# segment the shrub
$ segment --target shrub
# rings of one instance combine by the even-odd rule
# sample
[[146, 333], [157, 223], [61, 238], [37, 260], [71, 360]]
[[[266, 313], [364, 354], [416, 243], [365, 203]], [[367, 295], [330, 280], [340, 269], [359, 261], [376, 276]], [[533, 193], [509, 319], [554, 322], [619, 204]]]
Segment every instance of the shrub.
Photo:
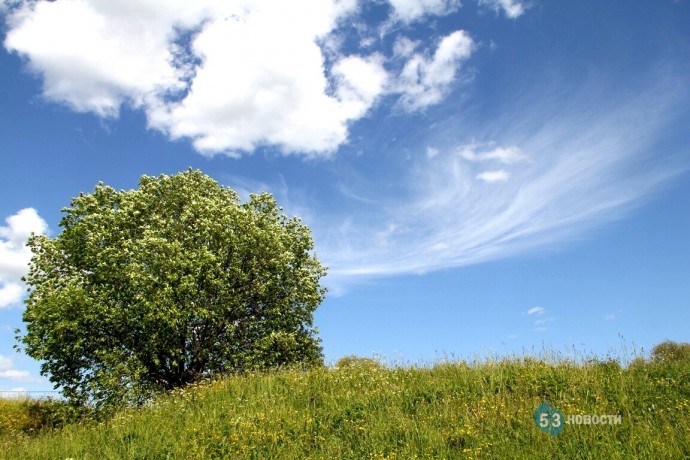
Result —
[[680, 343], [672, 341], [666, 341], [656, 345], [652, 350], [651, 357], [652, 362], [659, 363], [667, 363], [690, 364], [690, 343]]
[[384, 366], [378, 361], [374, 359], [365, 357], [359, 357], [355, 355], [349, 355], [339, 359], [336, 363], [336, 368], [344, 368], [367, 369], [374, 369], [378, 370], [383, 369]]
[[39, 433], [48, 429], [60, 428], [66, 425], [89, 417], [92, 413], [87, 407], [77, 408], [70, 405], [65, 401], [51, 398], [44, 399], [17, 398], [19, 399], [0, 399], [0, 436], [10, 436], [22, 433], [31, 435]]

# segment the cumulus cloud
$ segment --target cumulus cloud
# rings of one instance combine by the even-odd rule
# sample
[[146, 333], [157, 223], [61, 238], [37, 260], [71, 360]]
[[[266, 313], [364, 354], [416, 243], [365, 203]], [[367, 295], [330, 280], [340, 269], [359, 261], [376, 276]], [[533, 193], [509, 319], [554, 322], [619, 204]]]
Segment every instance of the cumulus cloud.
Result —
[[408, 23], [430, 15], [439, 16], [443, 16], [455, 11], [460, 7], [460, 0], [389, 0], [395, 15], [398, 20]]
[[470, 57], [474, 49], [474, 42], [467, 32], [459, 30], [444, 37], [440, 42], [432, 57], [428, 57], [421, 53], [414, 53], [407, 61], [398, 79], [396, 91], [402, 93], [400, 101], [405, 110], [414, 111], [439, 102], [455, 79], [461, 64]]
[[394, 43], [393, 50], [395, 57], [408, 58], [414, 53], [420, 44], [420, 42], [412, 40], [404, 36], [399, 36]]
[[[336, 37], [341, 25], [358, 13], [357, 0], [243, 0], [239, 1], [131, 0], [111, 1], [64, 0], [53, 2], [16, 1], [7, 14], [8, 32], [3, 46], [24, 58], [29, 69], [43, 79], [43, 97], [81, 112], [90, 112], [105, 118], [117, 117], [123, 104], [145, 111], [149, 126], [175, 139], [188, 139], [199, 152], [209, 155], [221, 153], [236, 156], [263, 146], [277, 147], [283, 152], [310, 155], [329, 155], [348, 140], [349, 124], [362, 118], [385, 95], [398, 97], [406, 110], [417, 110], [439, 102], [455, 80], [461, 63], [471, 55], [474, 43], [467, 33], [459, 30], [443, 38], [431, 56], [414, 41], [400, 36], [392, 55], [345, 53]], [[429, 15], [444, 15], [455, 11], [460, 4], [455, 0], [394, 1], [392, 7], [397, 19], [407, 22]], [[399, 60], [405, 60], [404, 68], [399, 72]]]
[[17, 282], [8, 281], [0, 282], [0, 308], [2, 308], [15, 304], [20, 300], [23, 293], [23, 288], [21, 284]]
[[27, 272], [29, 262], [31, 258], [31, 252], [25, 244], [27, 239], [32, 233], [43, 234], [47, 232], [48, 228], [47, 224], [33, 208], [26, 208], [5, 219], [6, 226], [0, 226], [0, 308], [7, 307], [18, 303], [21, 299], [24, 289], [20, 279]]
[[326, 61], [319, 45], [357, 6], [356, 0], [303, 0], [292, 2], [272, 0], [228, 2], [140, 0], [106, 1], [62, 0], [58, 2], [22, 2], [8, 16], [9, 31], [4, 43], [6, 48], [25, 57], [29, 68], [43, 77], [43, 95], [50, 100], [66, 104], [80, 112], [92, 112], [103, 117], [116, 117], [123, 103], [145, 110], [150, 126], [167, 133], [172, 139], [187, 138], [203, 153], [250, 151], [261, 145], [275, 145], [287, 152], [329, 153], [346, 141], [349, 122], [365, 115], [385, 80], [380, 61], [376, 56], [352, 56], [339, 61], [335, 72], [339, 85], [333, 93], [326, 77]]
[[[351, 89], [347, 96], [352, 96], [355, 90], [361, 91], [357, 100], [350, 98], [343, 100], [327, 92], [329, 83], [324, 73], [324, 56], [317, 42], [335, 28], [337, 21], [349, 11], [341, 2], [325, 1], [318, 2], [308, 1], [295, 2], [265, 1], [257, 4], [241, 15], [228, 18], [216, 17], [208, 21], [192, 40], [191, 53], [201, 58], [185, 97], [179, 102], [159, 101], [149, 109], [150, 123], [175, 138], [191, 138], [198, 151], [209, 153], [237, 150], [250, 151], [261, 145], [277, 145], [287, 152], [326, 153], [333, 151], [347, 139], [347, 123], [364, 115], [375, 98], [371, 93], [373, 84], [360, 78], [354, 82], [348, 68], [357, 64], [369, 71], [368, 76], [374, 77], [374, 59], [353, 58], [341, 64], [339, 86]], [[336, 92], [342, 97], [345, 90]]]
[[522, 15], [527, 8], [525, 3], [519, 0], [479, 0], [479, 5], [484, 5], [492, 9], [498, 13], [502, 11], [508, 18], [514, 19]]
[[31, 379], [31, 375], [29, 371], [13, 369], [9, 369], [5, 370], [0, 370], [0, 378], [5, 379], [17, 381], [28, 381]]
[[26, 382], [32, 380], [30, 372], [21, 370], [14, 369], [13, 361], [9, 358], [0, 354], [0, 379], [6, 379], [16, 381], [21, 381]]
[[367, 57], [355, 56], [349, 56], [338, 61], [334, 66], [332, 72], [336, 77], [338, 84], [337, 94], [343, 105], [344, 110], [350, 114], [351, 118], [361, 117], [385, 91], [389, 76], [383, 65], [384, 57], [378, 53]]
[[172, 0], [167, 8], [159, 7], [165, 2], [119, 2], [75, 0], [56, 2], [26, 2], [9, 17], [10, 30], [5, 41], [5, 47], [26, 57], [30, 69], [43, 76], [43, 94], [48, 99], [64, 103], [81, 112], [91, 111], [103, 116], [116, 116], [122, 102], [129, 101], [138, 106], [157, 93], [171, 88], [182, 89], [181, 73], [171, 64], [173, 56], [169, 40], [174, 36], [174, 25], [183, 26], [182, 18], [188, 15], [198, 20], [202, 18], [202, 9], [185, 6], [188, 2]]

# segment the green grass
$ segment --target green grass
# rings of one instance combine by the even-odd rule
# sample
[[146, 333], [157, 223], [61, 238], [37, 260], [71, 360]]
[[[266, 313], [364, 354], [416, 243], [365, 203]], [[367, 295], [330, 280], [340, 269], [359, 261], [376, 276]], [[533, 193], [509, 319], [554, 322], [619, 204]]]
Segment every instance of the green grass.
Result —
[[[353, 360], [340, 369], [290, 370], [236, 377], [192, 387], [161, 398], [148, 408], [124, 410], [106, 422], [82, 422], [32, 435], [14, 430], [0, 432], [0, 458], [15, 459], [253, 459], [276, 458], [288, 459], [541, 458], [597, 459], [650, 458], [690, 458], [690, 366], [686, 364], [638, 362], [624, 369], [615, 361], [592, 361], [581, 365], [562, 360], [549, 363], [529, 357], [471, 363], [440, 363], [430, 368], [410, 367], [384, 368], [370, 361]], [[536, 428], [533, 418], [535, 408], [547, 400], [566, 416], [580, 414], [621, 414], [621, 425], [568, 425], [554, 438]]]

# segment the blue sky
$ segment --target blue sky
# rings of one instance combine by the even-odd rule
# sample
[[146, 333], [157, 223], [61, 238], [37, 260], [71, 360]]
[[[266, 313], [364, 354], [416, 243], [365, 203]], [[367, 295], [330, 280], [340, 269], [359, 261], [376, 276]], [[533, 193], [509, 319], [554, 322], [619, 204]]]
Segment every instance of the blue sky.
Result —
[[564, 353], [620, 353], [623, 347], [647, 350], [662, 340], [689, 341], [690, 311], [690, 30], [690, 2], [667, 0], [604, 1], [476, 0], [282, 1], [87, 0], [32, 1], [0, 0], [3, 39], [0, 51], [0, 303], [0, 389], [51, 390], [35, 361], [14, 351], [14, 328], [21, 327], [23, 275], [30, 255], [22, 245], [30, 231], [58, 234], [61, 208], [77, 193], [90, 191], [99, 180], [123, 190], [136, 187], [140, 175], [172, 174], [194, 166], [245, 196], [252, 192], [271, 191], [289, 214], [301, 216], [314, 232], [317, 256], [331, 269], [324, 282], [331, 291], [315, 316], [328, 362], [347, 354], [378, 355], [395, 362], [432, 362], [440, 358], [531, 352], [546, 348]]

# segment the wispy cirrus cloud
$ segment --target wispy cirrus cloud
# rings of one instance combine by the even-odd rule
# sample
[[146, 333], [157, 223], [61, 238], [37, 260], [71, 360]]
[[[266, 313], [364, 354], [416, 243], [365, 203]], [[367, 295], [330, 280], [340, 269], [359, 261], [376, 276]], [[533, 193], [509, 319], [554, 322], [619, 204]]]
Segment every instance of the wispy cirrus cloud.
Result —
[[478, 179], [488, 183], [499, 182], [503, 182], [509, 180], [510, 174], [505, 170], [501, 169], [499, 170], [489, 171], [485, 171], [477, 174], [476, 179]]
[[543, 332], [548, 330], [550, 324], [554, 322], [555, 318], [547, 314], [547, 310], [540, 306], [536, 306], [527, 310], [526, 314], [532, 319], [535, 330], [539, 332]]
[[523, 153], [521, 149], [515, 146], [503, 147], [495, 147], [487, 149], [473, 142], [472, 144], [461, 146], [457, 152], [463, 159], [474, 162], [484, 162], [496, 160], [501, 163], [510, 164], [529, 160], [528, 156]]
[[[409, 166], [404, 188], [396, 200], [387, 199], [367, 209], [365, 217], [352, 216], [341, 220], [346, 226], [330, 222], [327, 231], [317, 229], [322, 256], [331, 267], [330, 275], [332, 284], [346, 283], [375, 276], [420, 273], [446, 268], [464, 266], [507, 257], [581, 237], [586, 232], [622, 217], [649, 199], [657, 191], [687, 169], [687, 163], [669, 154], [663, 163], [649, 163], [663, 139], [663, 128], [675, 118], [685, 89], [662, 76], [643, 90], [636, 88], [610, 97], [606, 104], [590, 104], [589, 99], [598, 97], [595, 91], [587, 90], [567, 104], [560, 99], [544, 100], [527, 111], [523, 105], [485, 129], [488, 133], [505, 132], [503, 139], [423, 148]], [[481, 128], [470, 130], [478, 138], [486, 138]]]
[[545, 309], [543, 307], [539, 306], [535, 306], [527, 310], [527, 315], [535, 315], [539, 316], [545, 313]]

